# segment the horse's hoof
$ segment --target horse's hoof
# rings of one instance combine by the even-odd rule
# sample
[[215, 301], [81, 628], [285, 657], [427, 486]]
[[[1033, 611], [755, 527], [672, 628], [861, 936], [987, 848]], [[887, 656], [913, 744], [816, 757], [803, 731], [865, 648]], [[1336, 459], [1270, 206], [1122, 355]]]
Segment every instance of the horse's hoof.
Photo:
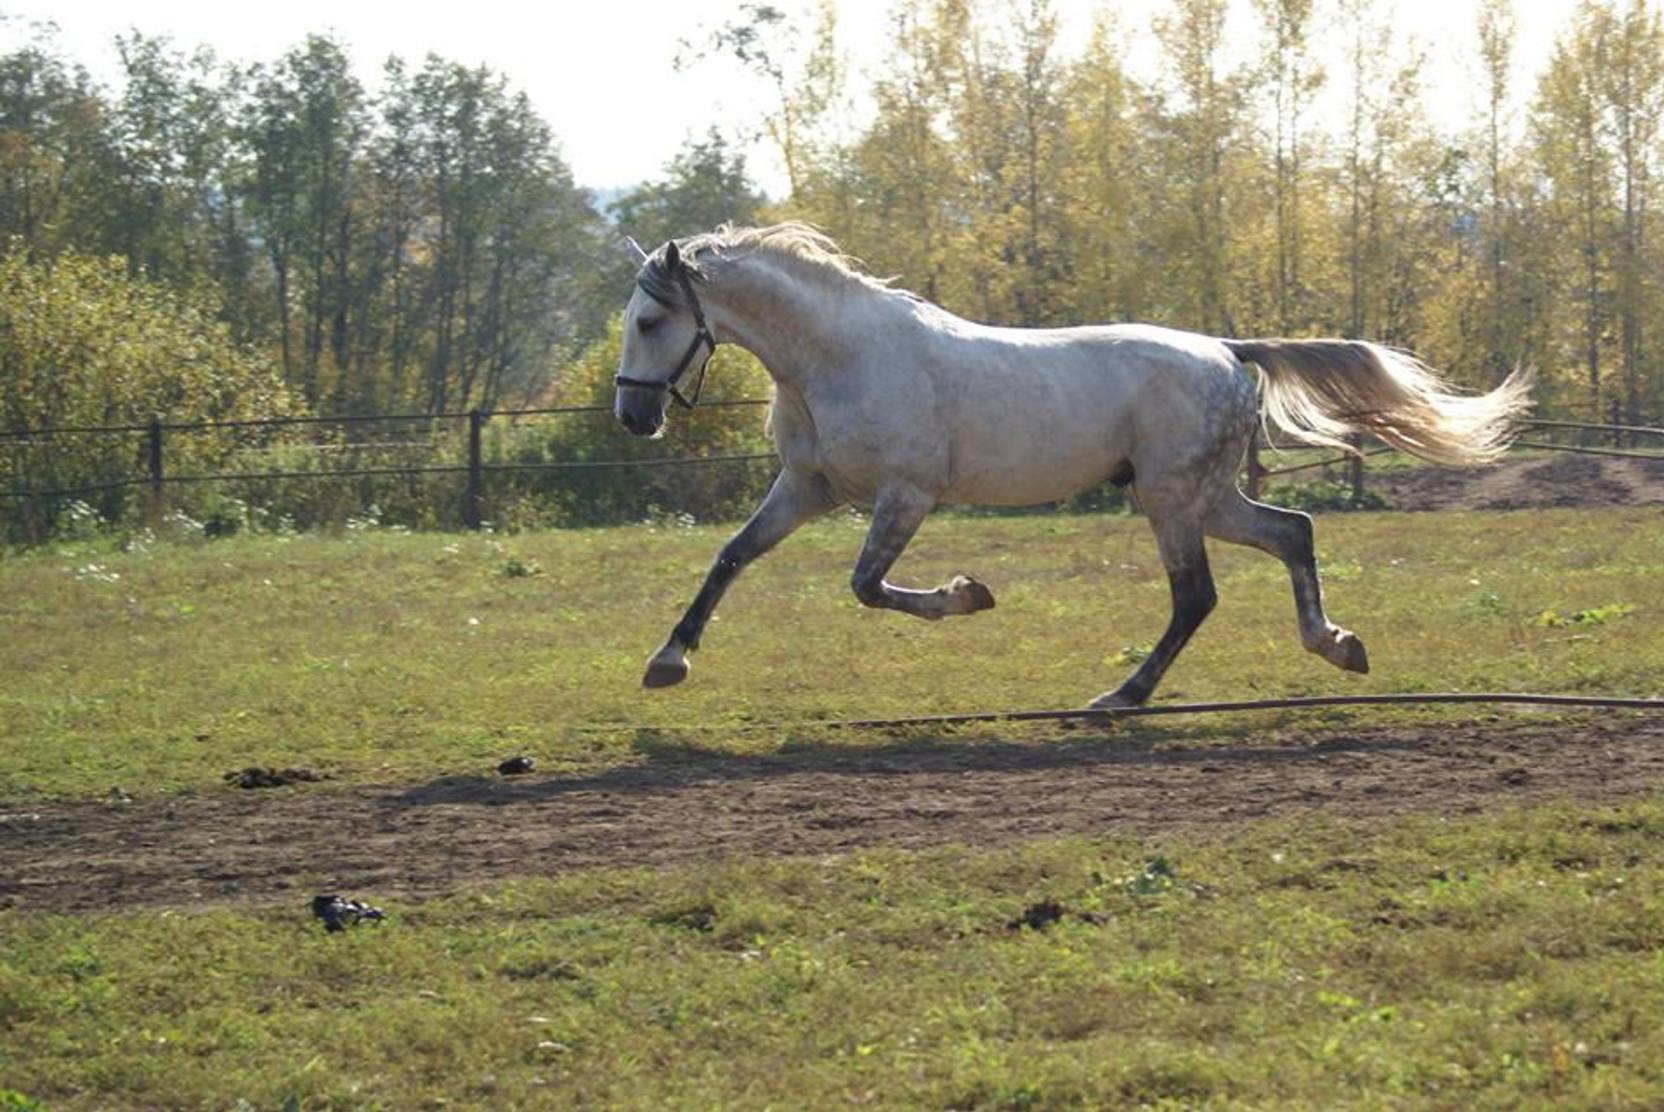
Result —
[[1370, 669], [1366, 650], [1364, 644], [1355, 634], [1346, 633], [1336, 640], [1341, 652], [1341, 659], [1337, 661], [1338, 665], [1345, 670], [1361, 674], [1368, 674]]
[[673, 686], [680, 683], [688, 677], [690, 666], [685, 657], [667, 657], [655, 656], [648, 663], [642, 682], [645, 688], [659, 688]]
[[979, 581], [969, 576], [958, 575], [948, 584], [947, 593], [954, 605], [951, 613], [968, 614], [995, 608], [995, 599], [990, 589]]
[[1316, 642], [1310, 649], [1335, 666], [1344, 670], [1362, 674], [1369, 673], [1368, 657], [1363, 642], [1352, 632], [1332, 626], [1327, 635]]
[[990, 589], [979, 581], [970, 577], [961, 577], [963, 581], [963, 588], [969, 600], [970, 612], [993, 609], [996, 605], [994, 596]]

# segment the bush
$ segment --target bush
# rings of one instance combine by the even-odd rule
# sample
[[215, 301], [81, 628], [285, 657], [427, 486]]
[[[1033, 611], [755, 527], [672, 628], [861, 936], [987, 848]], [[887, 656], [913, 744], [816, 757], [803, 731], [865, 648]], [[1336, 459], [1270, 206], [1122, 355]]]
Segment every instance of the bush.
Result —
[[1308, 512], [1374, 510], [1386, 508], [1386, 504], [1381, 496], [1365, 488], [1355, 499], [1350, 484], [1328, 479], [1319, 479], [1302, 483], [1277, 484], [1266, 489], [1262, 495], [1262, 501], [1272, 505]]
[[[293, 407], [273, 361], [233, 342], [211, 298], [182, 293], [131, 275], [124, 260], [63, 253], [51, 259], [37, 257], [14, 239], [0, 263], [0, 429], [18, 434], [30, 429], [145, 424], [156, 414], [173, 423], [287, 415]], [[0, 482], [13, 489], [70, 490], [136, 478], [144, 475], [144, 433], [117, 435], [0, 436]], [[141, 497], [138, 487], [118, 487], [77, 496], [0, 503], [0, 539], [33, 540], [53, 532], [80, 497], [105, 521], [121, 519]], [[250, 437], [235, 430], [206, 430], [171, 438], [167, 465], [172, 471], [218, 467]]]
[[[615, 319], [605, 334], [562, 371], [550, 404], [605, 406], [610, 411], [571, 415], [515, 426], [494, 420], [485, 447], [488, 460], [519, 464], [533, 464], [773, 453], [773, 443], [766, 433], [766, 407], [701, 407], [689, 412], [673, 406], [665, 438], [653, 441], [627, 436], [610, 414], [621, 343], [621, 319]], [[487, 497], [491, 516], [507, 510], [510, 524], [579, 526], [637, 521], [667, 513], [688, 516], [697, 521], [729, 520], [747, 515], [762, 497], [778, 470], [777, 460], [764, 460], [688, 466], [646, 466], [497, 472], [488, 478]], [[735, 347], [723, 347], [711, 358], [704, 399], [768, 397], [772, 389], [767, 374], [755, 357]]]

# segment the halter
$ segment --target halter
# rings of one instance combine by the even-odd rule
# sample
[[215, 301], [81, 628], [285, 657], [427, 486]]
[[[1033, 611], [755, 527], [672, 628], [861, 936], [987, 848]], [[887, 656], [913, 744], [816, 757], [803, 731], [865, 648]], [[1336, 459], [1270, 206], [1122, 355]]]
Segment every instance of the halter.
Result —
[[[674, 274], [696, 323], [697, 331], [683, 355], [675, 371], [664, 380], [647, 380], [629, 377], [621, 374], [615, 376], [614, 381], [616, 386], [628, 386], [668, 392], [673, 400], [690, 411], [696, 404], [702, 391], [710, 354], [714, 354], [717, 344], [707, 325], [700, 303], [695, 293], [685, 264], [674, 267]], [[700, 369], [691, 400], [677, 387], [679, 382], [687, 372], [702, 345], [709, 349]], [[637, 284], [645, 293], [667, 309], [677, 309], [663, 296], [638, 276]]]

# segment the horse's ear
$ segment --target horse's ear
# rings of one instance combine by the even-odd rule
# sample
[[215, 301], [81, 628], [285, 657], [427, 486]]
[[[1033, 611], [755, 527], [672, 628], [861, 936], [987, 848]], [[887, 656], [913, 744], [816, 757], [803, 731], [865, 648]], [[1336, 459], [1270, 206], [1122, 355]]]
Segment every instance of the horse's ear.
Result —
[[665, 251], [665, 266], [668, 271], [673, 272], [683, 265], [679, 248], [675, 240], [667, 240]]
[[633, 260], [638, 266], [645, 265], [648, 260], [648, 256], [633, 237], [627, 235], [623, 237], [623, 241]]

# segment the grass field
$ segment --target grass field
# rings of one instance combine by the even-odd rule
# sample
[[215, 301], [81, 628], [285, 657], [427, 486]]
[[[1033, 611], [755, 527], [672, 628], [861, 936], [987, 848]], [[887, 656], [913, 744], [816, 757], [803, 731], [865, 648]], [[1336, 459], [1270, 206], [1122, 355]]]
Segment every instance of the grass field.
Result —
[[[933, 624], [858, 607], [847, 584], [865, 523], [846, 516], [808, 527], [746, 573], [717, 612], [688, 682], [670, 691], [642, 692], [639, 671], [691, 598], [726, 530], [639, 527], [501, 537], [357, 532], [338, 537], [252, 537], [123, 553], [73, 548], [0, 560], [0, 797], [77, 796], [215, 790], [228, 768], [303, 763], [357, 782], [486, 771], [509, 752], [530, 752], [554, 766], [592, 767], [631, 759], [636, 725], [717, 727], [688, 737], [715, 748], [778, 745], [780, 738], [725, 729], [750, 722], [1081, 705], [1125, 676], [1166, 624], [1169, 590], [1144, 521], [1129, 516], [932, 519], [898, 568], [900, 578], [928, 585], [965, 570], [993, 587], [997, 610]], [[1212, 551], [1221, 604], [1157, 691], [1162, 700], [1308, 693], [1481, 689], [1651, 694], [1664, 684], [1664, 522], [1652, 511], [1341, 516], [1320, 522], [1319, 545], [1330, 614], [1367, 641], [1374, 673], [1346, 676], [1299, 649], [1285, 570], [1260, 552], [1219, 544]]]
[[[390, 924], [327, 936], [298, 909], [151, 909], [76, 916], [0, 910], [0, 1091], [0, 1108], [358, 1109], [572, 1107], [1185, 1108], [1664, 1107], [1664, 798], [1607, 807], [1577, 801], [1470, 816], [1275, 821], [1151, 838], [1049, 838], [1001, 849], [892, 850], [538, 877], [390, 908]], [[839, 517], [803, 531], [736, 585], [680, 690], [641, 693], [638, 670], [691, 595], [724, 531], [669, 526], [506, 537], [409, 536], [367, 530], [338, 537], [250, 537], [116, 553], [91, 545], [0, 560], [0, 812], [122, 793], [191, 802], [241, 765], [311, 765], [335, 778], [306, 792], [485, 773], [508, 753], [531, 752], [550, 770], [589, 770], [644, 760], [638, 724], [713, 751], [756, 752], [796, 745], [798, 731], [745, 731], [759, 721], [1079, 704], [1118, 680], [1166, 622], [1166, 587], [1143, 521], [1126, 517], [942, 518], [930, 523], [898, 572], [918, 583], [966, 570], [990, 583], [1000, 608], [968, 620], [928, 624], [858, 608], [846, 585], [863, 522]], [[1216, 547], [1221, 605], [1159, 692], [1168, 700], [1327, 692], [1487, 688], [1656, 695], [1664, 681], [1664, 520], [1641, 510], [1519, 514], [1351, 515], [1319, 522], [1331, 614], [1366, 638], [1375, 673], [1345, 677], [1297, 648], [1285, 573], [1260, 553]], [[1162, 728], [1258, 736], [1266, 717]], [[1359, 721], [1341, 710], [1300, 722]]]

